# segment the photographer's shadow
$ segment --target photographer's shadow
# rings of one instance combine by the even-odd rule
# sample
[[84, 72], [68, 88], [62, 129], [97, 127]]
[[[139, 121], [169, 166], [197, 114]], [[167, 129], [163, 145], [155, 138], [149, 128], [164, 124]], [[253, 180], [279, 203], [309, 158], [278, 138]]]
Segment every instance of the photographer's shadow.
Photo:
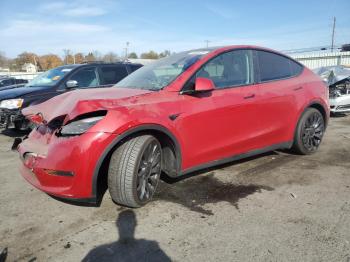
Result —
[[149, 240], [141, 239], [135, 239], [134, 234], [137, 223], [135, 213], [131, 210], [127, 210], [120, 213], [116, 221], [116, 225], [118, 229], [119, 233], [119, 240], [112, 243], [99, 246], [90, 251], [83, 260], [84, 262], [93, 261], [163, 261], [172, 261], [160, 248], [157, 242]]

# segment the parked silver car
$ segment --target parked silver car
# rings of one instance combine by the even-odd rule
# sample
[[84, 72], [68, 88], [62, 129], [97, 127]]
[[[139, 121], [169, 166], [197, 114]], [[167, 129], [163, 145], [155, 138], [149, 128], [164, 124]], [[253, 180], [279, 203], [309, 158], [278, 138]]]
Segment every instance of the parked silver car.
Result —
[[327, 84], [329, 88], [329, 93], [330, 109], [332, 114], [341, 113], [350, 113], [350, 69], [343, 66], [330, 66], [328, 67], [323, 67], [315, 69], [314, 68], [314, 72], [318, 74]]

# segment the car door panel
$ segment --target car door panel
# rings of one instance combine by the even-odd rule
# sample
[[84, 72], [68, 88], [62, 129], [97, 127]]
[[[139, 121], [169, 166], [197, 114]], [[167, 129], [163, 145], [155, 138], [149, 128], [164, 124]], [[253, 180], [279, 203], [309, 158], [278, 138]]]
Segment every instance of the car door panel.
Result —
[[[182, 106], [182, 113], [180, 118], [177, 123], [178, 131], [182, 136], [183, 142], [187, 148], [197, 150], [191, 150], [193, 153], [184, 164], [184, 168], [195, 166], [204, 163], [228, 157], [256, 149], [259, 145], [260, 136], [259, 127], [259, 120], [256, 116], [260, 113], [256, 101], [259, 97], [257, 93], [257, 87], [253, 85], [239, 88], [216, 90], [206, 97], [204, 96], [184, 96]], [[254, 92], [254, 97], [250, 99], [244, 98], [250, 96]]]
[[258, 84], [260, 92], [260, 113], [262, 138], [266, 146], [292, 141], [294, 135], [290, 128], [295, 126], [299, 106], [297, 101], [302, 101], [303, 89], [303, 83], [298, 77], [294, 76], [299, 73], [297, 67], [302, 68], [288, 58], [277, 54], [263, 51], [256, 51], [262, 55], [258, 66], [260, 70], [260, 76], [261, 80], [267, 80]]
[[[214, 91], [189, 95], [183, 95], [181, 116], [177, 121], [178, 132], [182, 134], [183, 144], [194, 153], [187, 157], [187, 161], [183, 163], [183, 167], [187, 168], [228, 157], [255, 149], [259, 144], [259, 128], [257, 116], [259, 112], [257, 105], [259, 99], [259, 95], [257, 86], [249, 83], [237, 86], [224, 86], [228, 83], [243, 83], [252, 82], [251, 68], [244, 72], [244, 82], [235, 71], [239, 72], [240, 65], [234, 66], [235, 61], [247, 56], [250, 59], [250, 53], [240, 50], [241, 53], [228, 54], [220, 61], [219, 57], [215, 58], [195, 74], [199, 77], [206, 77], [212, 80], [217, 87]], [[240, 63], [248, 63], [249, 61], [241, 60]]]

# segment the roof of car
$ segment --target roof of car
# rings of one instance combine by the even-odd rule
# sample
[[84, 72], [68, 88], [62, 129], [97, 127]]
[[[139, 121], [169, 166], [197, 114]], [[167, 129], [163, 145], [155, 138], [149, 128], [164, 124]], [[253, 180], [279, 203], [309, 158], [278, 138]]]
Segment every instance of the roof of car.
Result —
[[109, 63], [102, 61], [94, 61], [90, 62], [86, 62], [81, 64], [77, 64], [81, 66], [86, 65], [121, 65], [119, 64], [126, 65], [128, 64], [133, 65], [138, 65], [142, 66], [142, 64], [140, 63], [133, 63], [129, 61], [121, 61]]

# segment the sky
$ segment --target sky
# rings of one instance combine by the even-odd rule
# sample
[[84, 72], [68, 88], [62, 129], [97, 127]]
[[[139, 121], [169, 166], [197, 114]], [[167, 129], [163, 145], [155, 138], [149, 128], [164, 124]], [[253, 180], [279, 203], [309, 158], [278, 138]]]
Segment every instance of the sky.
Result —
[[305, 0], [281, 1], [266, 0], [262, 1], [254, 0], [200, 0], [163, 0], [159, 1], [123, 0], [51, 0], [0, 0], [0, 51], [9, 57], [16, 57], [20, 52], [29, 51], [41, 55], [51, 53], [63, 55], [63, 49], [70, 49], [73, 53], [95, 51], [102, 53], [112, 52], [122, 55], [127, 42], [129, 42], [129, 52], [141, 53], [151, 50], [158, 52], [169, 50], [173, 52], [203, 47], [207, 45], [206, 40], [210, 41], [208, 46], [218, 46], [236, 44], [247, 44], [258, 45], [280, 50], [286, 50], [330, 45], [333, 16], [336, 16], [335, 45], [350, 43], [350, 0]]

